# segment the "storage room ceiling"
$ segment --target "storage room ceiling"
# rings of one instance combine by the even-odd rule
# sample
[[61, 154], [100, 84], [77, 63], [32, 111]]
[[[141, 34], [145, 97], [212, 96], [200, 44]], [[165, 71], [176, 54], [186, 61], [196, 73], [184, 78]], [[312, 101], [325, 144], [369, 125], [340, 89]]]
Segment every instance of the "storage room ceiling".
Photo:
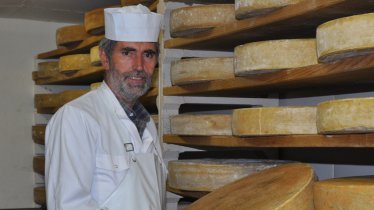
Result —
[[0, 0], [0, 18], [11, 18], [24, 19], [45, 21], [58, 22], [83, 23], [84, 17], [84, 13], [91, 10], [102, 7], [106, 7], [111, 6], [120, 5], [120, 0]]

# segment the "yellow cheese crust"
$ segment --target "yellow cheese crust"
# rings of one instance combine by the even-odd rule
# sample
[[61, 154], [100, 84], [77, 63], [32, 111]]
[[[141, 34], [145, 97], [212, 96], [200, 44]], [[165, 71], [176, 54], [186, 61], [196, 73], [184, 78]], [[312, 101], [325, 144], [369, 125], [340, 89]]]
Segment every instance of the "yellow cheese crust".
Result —
[[101, 61], [99, 55], [99, 46], [95, 46], [91, 48], [90, 51], [90, 59], [91, 65], [95, 66], [99, 66], [101, 65]]
[[261, 15], [268, 13], [285, 6], [298, 3], [304, 0], [235, 0], [235, 14], [237, 19], [242, 19], [251, 17]]
[[255, 173], [265, 169], [277, 166], [286, 162], [282, 161], [270, 160], [230, 159], [196, 159], [192, 160], [177, 160], [168, 162], [168, 170], [169, 174], [168, 179], [168, 185], [173, 188], [182, 190], [195, 191], [212, 191], [229, 183], [244, 177]]
[[318, 104], [317, 109], [317, 124], [318, 132], [323, 134], [334, 133], [353, 133], [374, 132], [374, 97], [369, 97], [367, 98], [361, 98], [347, 99], [327, 101], [322, 103]]
[[104, 18], [104, 10], [103, 8], [99, 8], [99, 9], [92, 10], [85, 13], [84, 18], [84, 25], [86, 32], [93, 35], [97, 35], [104, 34], [105, 30], [104, 25], [105, 25]]
[[189, 59], [183, 59], [171, 62], [171, 80], [173, 85], [181, 85], [213, 80], [234, 78], [233, 58], [193, 58]]
[[318, 58], [320, 62], [330, 62], [349, 57], [368, 54], [374, 52], [374, 12], [366, 14], [351, 16], [330, 21], [318, 26], [316, 38], [317, 38], [317, 48]]
[[171, 128], [171, 133], [178, 135], [232, 135], [231, 126], [231, 115], [216, 114], [210, 115], [194, 115], [183, 114], [179, 115], [175, 115], [170, 118]]
[[251, 108], [237, 109], [233, 111], [232, 126], [233, 134], [239, 136], [275, 135], [304, 134], [317, 134], [316, 121], [316, 107], [267, 107], [265, 108]]
[[76, 54], [74, 55], [69, 55], [60, 57], [59, 62], [59, 71], [62, 72], [67, 72], [79, 70], [86, 68], [90, 66], [90, 54]]
[[229, 209], [242, 210], [313, 210], [313, 184], [316, 177], [312, 168], [308, 164], [293, 163], [291, 164], [286, 164], [261, 171], [252, 175], [248, 176], [226, 185], [210, 193], [188, 206], [185, 210], [197, 210], [206, 209], [225, 210]]
[[70, 26], [65, 26], [60, 28], [56, 30], [56, 43], [57, 47], [66, 47], [70, 48], [75, 47], [81, 42], [89, 36], [86, 32], [83, 25], [72, 25]]
[[235, 21], [235, 12], [233, 4], [212, 4], [210, 5], [204, 5], [192, 6], [175, 9], [171, 11], [170, 20], [170, 32], [172, 37], [176, 37], [187, 36], [200, 32], [208, 30], [217, 26], [221, 25]]
[[44, 62], [39, 62], [38, 65], [38, 73], [37, 71], [38, 78], [47, 78], [51, 77], [57, 73], [59, 72], [59, 62], [57, 61], [48, 61]]
[[277, 40], [254, 42], [235, 47], [234, 52], [234, 65], [235, 75], [240, 76], [244, 76], [252, 74], [267, 73], [283, 69], [294, 68], [317, 64], [318, 63], [316, 51], [316, 46], [315, 39], [288, 39], [284, 40]]
[[314, 183], [314, 204], [316, 210], [372, 210], [374, 205], [374, 176], [368, 176], [366, 177], [349, 177], [326, 180]]

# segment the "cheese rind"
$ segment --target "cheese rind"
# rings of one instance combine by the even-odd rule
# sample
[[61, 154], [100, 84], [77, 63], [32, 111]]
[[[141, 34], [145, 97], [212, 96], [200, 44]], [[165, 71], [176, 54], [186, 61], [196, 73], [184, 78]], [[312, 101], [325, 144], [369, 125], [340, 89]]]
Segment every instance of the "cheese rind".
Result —
[[72, 25], [70, 26], [65, 26], [60, 28], [56, 30], [56, 43], [57, 47], [66, 47], [71, 48], [76, 46], [85, 39], [89, 36], [86, 32], [83, 25]]
[[37, 77], [40, 79], [47, 78], [51, 77], [55, 75], [59, 72], [59, 62], [57, 61], [48, 61], [44, 62], [39, 62], [38, 64], [38, 68]]
[[351, 16], [330, 21], [318, 26], [316, 35], [317, 41], [317, 52], [319, 61], [324, 63], [350, 57], [369, 54], [374, 52], [374, 12], [366, 14]]
[[99, 66], [101, 65], [101, 61], [99, 55], [99, 46], [95, 46], [91, 48], [90, 51], [90, 59], [91, 65], [95, 66]]
[[171, 133], [178, 135], [232, 135], [231, 124], [231, 115], [216, 114], [212, 115], [194, 115], [183, 114], [179, 115], [175, 115], [170, 118], [171, 128]]
[[192, 191], [212, 191], [229, 183], [239, 179], [245, 176], [253, 174], [262, 170], [286, 163], [285, 161], [267, 160], [225, 159], [196, 159], [192, 160], [177, 160], [168, 162], [168, 169], [169, 173], [168, 180], [168, 185], [173, 188], [176, 189]]
[[234, 67], [235, 75], [240, 76], [244, 76], [252, 74], [266, 73], [284, 69], [300, 67], [317, 64], [318, 63], [316, 51], [316, 46], [315, 39], [288, 39], [284, 40], [277, 40], [254, 42], [235, 47], [234, 52]]
[[90, 86], [90, 90], [95, 90], [101, 86], [102, 82], [97, 82], [95, 83], [91, 83]]
[[248, 176], [226, 185], [206, 195], [190, 205], [184, 210], [197, 210], [206, 209], [225, 210], [229, 209], [242, 210], [258, 210], [262, 209], [281, 210], [313, 210], [313, 184], [316, 177], [312, 168], [312, 167], [306, 164], [293, 163], [291, 164], [286, 164], [261, 171], [252, 175]]
[[365, 177], [349, 177], [333, 179], [326, 180], [314, 183], [314, 204], [316, 210], [350, 210], [354, 209], [361, 210], [369, 210], [373, 209], [374, 203], [374, 176], [369, 176]]
[[69, 55], [60, 57], [59, 62], [59, 71], [62, 72], [67, 72], [80, 70], [86, 68], [90, 66], [90, 54], [75, 54], [73, 55]]
[[235, 14], [237, 19], [242, 19], [260, 15], [266, 14], [285, 6], [298, 3], [304, 0], [235, 0]]
[[183, 59], [171, 62], [171, 80], [173, 85], [181, 85], [213, 80], [234, 78], [233, 58], [193, 58], [189, 59]]
[[264, 108], [251, 108], [237, 109], [233, 111], [232, 124], [233, 135], [242, 136], [274, 135], [304, 134], [317, 134], [316, 121], [316, 107], [268, 107]]
[[105, 25], [104, 18], [104, 10], [103, 8], [99, 8], [99, 9], [92, 10], [85, 13], [84, 18], [84, 25], [86, 32], [93, 35], [97, 35], [104, 34], [105, 30], [104, 25]]
[[322, 103], [318, 104], [317, 109], [317, 124], [318, 132], [323, 134], [344, 133], [353, 133], [374, 132], [374, 97], [370, 97], [366, 98], [361, 98], [347, 99], [327, 101]]
[[235, 12], [233, 4], [212, 4], [210, 5], [203, 5], [184, 7], [172, 10], [170, 17], [170, 32], [172, 37], [188, 36], [199, 32], [208, 30], [217, 26], [221, 25], [235, 21]]

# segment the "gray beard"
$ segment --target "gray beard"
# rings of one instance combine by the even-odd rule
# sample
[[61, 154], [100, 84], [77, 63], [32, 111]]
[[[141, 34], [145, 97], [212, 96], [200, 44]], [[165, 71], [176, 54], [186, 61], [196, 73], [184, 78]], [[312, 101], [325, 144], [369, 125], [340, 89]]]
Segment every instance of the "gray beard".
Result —
[[[111, 83], [112, 88], [111, 86], [113, 92], [119, 97], [124, 99], [129, 102], [134, 102], [140, 97], [146, 93], [149, 89], [151, 84], [151, 77], [146, 74], [144, 70], [139, 70], [131, 72], [128, 72], [120, 74], [116, 69], [112, 68], [111, 67], [108, 74], [109, 78], [108, 78]], [[127, 77], [138, 76], [144, 77], [146, 81], [144, 85], [132, 85], [127, 82]]]

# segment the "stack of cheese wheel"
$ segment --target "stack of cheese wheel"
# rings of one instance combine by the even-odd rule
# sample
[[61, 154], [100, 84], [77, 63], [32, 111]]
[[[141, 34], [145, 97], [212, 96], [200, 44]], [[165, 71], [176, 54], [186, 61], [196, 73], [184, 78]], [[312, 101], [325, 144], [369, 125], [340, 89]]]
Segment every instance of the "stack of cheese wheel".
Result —
[[95, 46], [91, 48], [90, 51], [90, 59], [91, 65], [96, 66], [100, 66], [101, 64], [100, 58], [99, 55], [99, 46]]
[[241, 136], [275, 135], [307, 134], [317, 134], [316, 121], [316, 107], [298, 107], [277, 107], [255, 108], [234, 109], [232, 120], [232, 130], [234, 135]]
[[231, 124], [231, 115], [220, 114], [198, 115], [185, 114], [181, 114], [170, 117], [171, 131], [172, 134], [181, 135], [232, 135]]
[[374, 132], [374, 98], [370, 97], [368, 98], [363, 98], [345, 99], [328, 101], [318, 104], [317, 109], [317, 124], [318, 132], [323, 134], [346, 133], [353, 133]]
[[173, 85], [180, 85], [213, 80], [234, 78], [233, 58], [192, 58], [188, 59], [183, 59], [171, 62], [171, 80]]
[[237, 19], [242, 19], [255, 16], [262, 15], [268, 13], [285, 6], [298, 3], [304, 0], [235, 0], [235, 14]]
[[338, 19], [330, 21], [318, 26], [316, 38], [317, 38], [317, 46], [318, 58], [320, 62], [331, 62], [340, 59], [354, 56], [363, 55], [374, 52], [374, 13], [369, 13], [367, 14], [357, 15]]
[[103, 8], [99, 8], [99, 9], [92, 10], [85, 13], [84, 20], [84, 25], [86, 32], [93, 35], [97, 35], [104, 34], [105, 29], [104, 26], [105, 25], [104, 20], [104, 10]]
[[318, 210], [336, 209], [343, 210], [372, 210], [374, 205], [374, 177], [369, 176], [367, 177], [351, 177], [339, 178], [321, 181], [314, 184], [314, 201], [315, 209]]
[[210, 193], [188, 206], [185, 210], [197, 210], [206, 209], [225, 210], [229, 209], [244, 210], [313, 210], [313, 184], [316, 177], [315, 177], [313, 169], [307, 164], [293, 163], [290, 164], [286, 164], [261, 171], [252, 175], [248, 176], [226, 185]]
[[46, 61], [44, 62], [39, 62], [38, 65], [38, 78], [48, 78], [54, 75], [60, 71], [58, 69], [59, 63], [58, 61]]
[[286, 163], [285, 161], [271, 160], [231, 159], [195, 159], [193, 160], [176, 160], [168, 162], [168, 170], [169, 174], [168, 179], [168, 185], [175, 189], [191, 191], [212, 191], [245, 176], [253, 174], [262, 170]]
[[217, 26], [229, 23], [235, 21], [235, 12], [233, 4], [212, 4], [210, 5], [203, 5], [184, 7], [172, 10], [170, 18], [170, 32], [172, 37], [179, 37], [186, 36], [211, 29]]
[[251, 74], [266, 73], [284, 69], [300, 67], [316, 64], [318, 63], [316, 51], [316, 46], [315, 39], [290, 39], [288, 40], [276, 40], [256, 42], [246, 44], [235, 47], [234, 52], [234, 65], [235, 75], [239, 76], [243, 76]]
[[81, 42], [89, 36], [86, 32], [83, 25], [70, 25], [72, 26], [68, 26], [62, 27], [56, 30], [56, 43], [57, 47], [65, 47], [70, 48], [75, 47]]
[[80, 70], [86, 68], [90, 66], [90, 54], [76, 54], [72, 55], [68, 55], [60, 57], [59, 62], [59, 71], [63, 73], [68, 73], [74, 71]]

